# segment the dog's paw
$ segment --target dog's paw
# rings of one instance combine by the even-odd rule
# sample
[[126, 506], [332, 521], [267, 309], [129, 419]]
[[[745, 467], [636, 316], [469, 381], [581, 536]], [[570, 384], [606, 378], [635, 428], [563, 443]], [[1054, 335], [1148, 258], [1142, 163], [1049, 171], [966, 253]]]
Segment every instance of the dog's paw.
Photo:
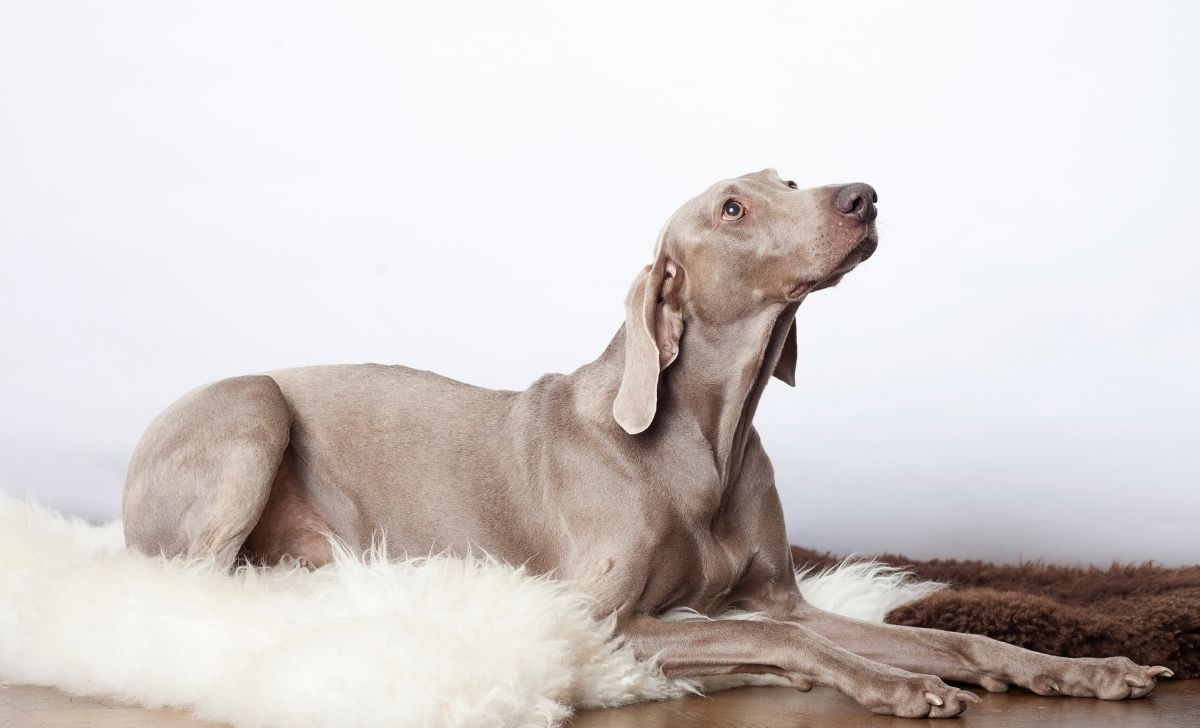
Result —
[[904, 673], [867, 683], [852, 696], [873, 713], [913, 718], [945, 718], [957, 716], [970, 706], [980, 702], [980, 698], [971, 692], [949, 686], [936, 676]]
[[1160, 666], [1141, 666], [1124, 657], [1105, 658], [1057, 658], [1051, 665], [1028, 680], [1017, 683], [1041, 695], [1062, 695], [1117, 700], [1142, 697], [1150, 693], [1156, 686], [1159, 677], [1169, 678], [1174, 675], [1170, 669]]

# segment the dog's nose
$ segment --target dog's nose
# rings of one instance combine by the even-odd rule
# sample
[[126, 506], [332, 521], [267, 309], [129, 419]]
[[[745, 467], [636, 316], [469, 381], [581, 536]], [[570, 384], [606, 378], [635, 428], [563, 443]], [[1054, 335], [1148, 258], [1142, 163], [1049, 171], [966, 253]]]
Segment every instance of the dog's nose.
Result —
[[875, 190], [870, 185], [863, 183], [852, 183], [842, 187], [835, 192], [833, 199], [833, 204], [836, 209], [843, 214], [864, 223], [868, 223], [874, 220], [878, 214], [875, 205], [878, 200], [878, 196]]

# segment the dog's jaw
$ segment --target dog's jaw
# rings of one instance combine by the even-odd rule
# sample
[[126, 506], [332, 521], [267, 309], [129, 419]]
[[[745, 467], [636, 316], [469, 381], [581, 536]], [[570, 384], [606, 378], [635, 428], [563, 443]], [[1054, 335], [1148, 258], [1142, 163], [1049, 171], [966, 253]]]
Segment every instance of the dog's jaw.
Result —
[[878, 237], [874, 224], [870, 224], [857, 243], [838, 264], [829, 275], [814, 281], [803, 281], [797, 284], [787, 292], [786, 297], [787, 301], [800, 301], [809, 293], [837, 285], [844, 276], [873, 255], [878, 247]]

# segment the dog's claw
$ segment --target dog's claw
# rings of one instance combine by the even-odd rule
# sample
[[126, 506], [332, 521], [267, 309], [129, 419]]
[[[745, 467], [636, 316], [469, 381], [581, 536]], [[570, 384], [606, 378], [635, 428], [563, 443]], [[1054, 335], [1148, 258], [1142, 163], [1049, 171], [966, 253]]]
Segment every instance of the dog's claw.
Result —
[[924, 695], [925, 700], [931, 704], [939, 707], [944, 705], [944, 701], [940, 697], [935, 694], [931, 692], [925, 692]]
[[1061, 688], [1055, 680], [1046, 675], [1041, 675], [1034, 679], [1030, 687], [1035, 692], [1039, 694], [1061, 694]]
[[961, 702], [976, 705], [982, 703], [982, 699], [973, 693], [968, 691], [960, 691], [956, 693], [956, 698]]
[[1146, 674], [1150, 677], [1172, 678], [1174, 675], [1173, 671], [1166, 667], [1160, 666], [1145, 667]]
[[1043, 693], [1061, 693], [1062, 689], [1054, 679], [1047, 675], [1044, 675], [1036, 681], [1036, 685], [1033, 692]]

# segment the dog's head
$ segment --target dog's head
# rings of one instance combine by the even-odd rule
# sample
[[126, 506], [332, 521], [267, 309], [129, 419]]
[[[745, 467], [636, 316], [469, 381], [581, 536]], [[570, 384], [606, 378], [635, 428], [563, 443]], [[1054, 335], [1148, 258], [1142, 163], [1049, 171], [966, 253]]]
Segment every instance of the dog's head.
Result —
[[[654, 262], [640, 273], [626, 298], [625, 365], [623, 380], [612, 409], [617, 422], [632, 435], [647, 429], [656, 410], [658, 374], [676, 360], [687, 321], [701, 321], [719, 326], [734, 324], [801, 300], [812, 291], [835, 285], [845, 274], [872, 255], [878, 245], [875, 226], [877, 194], [869, 185], [860, 183], [803, 189], [769, 169], [717, 183], [681, 207], [669, 220], [658, 240]], [[793, 323], [773, 374], [794, 385], [795, 336]]]

